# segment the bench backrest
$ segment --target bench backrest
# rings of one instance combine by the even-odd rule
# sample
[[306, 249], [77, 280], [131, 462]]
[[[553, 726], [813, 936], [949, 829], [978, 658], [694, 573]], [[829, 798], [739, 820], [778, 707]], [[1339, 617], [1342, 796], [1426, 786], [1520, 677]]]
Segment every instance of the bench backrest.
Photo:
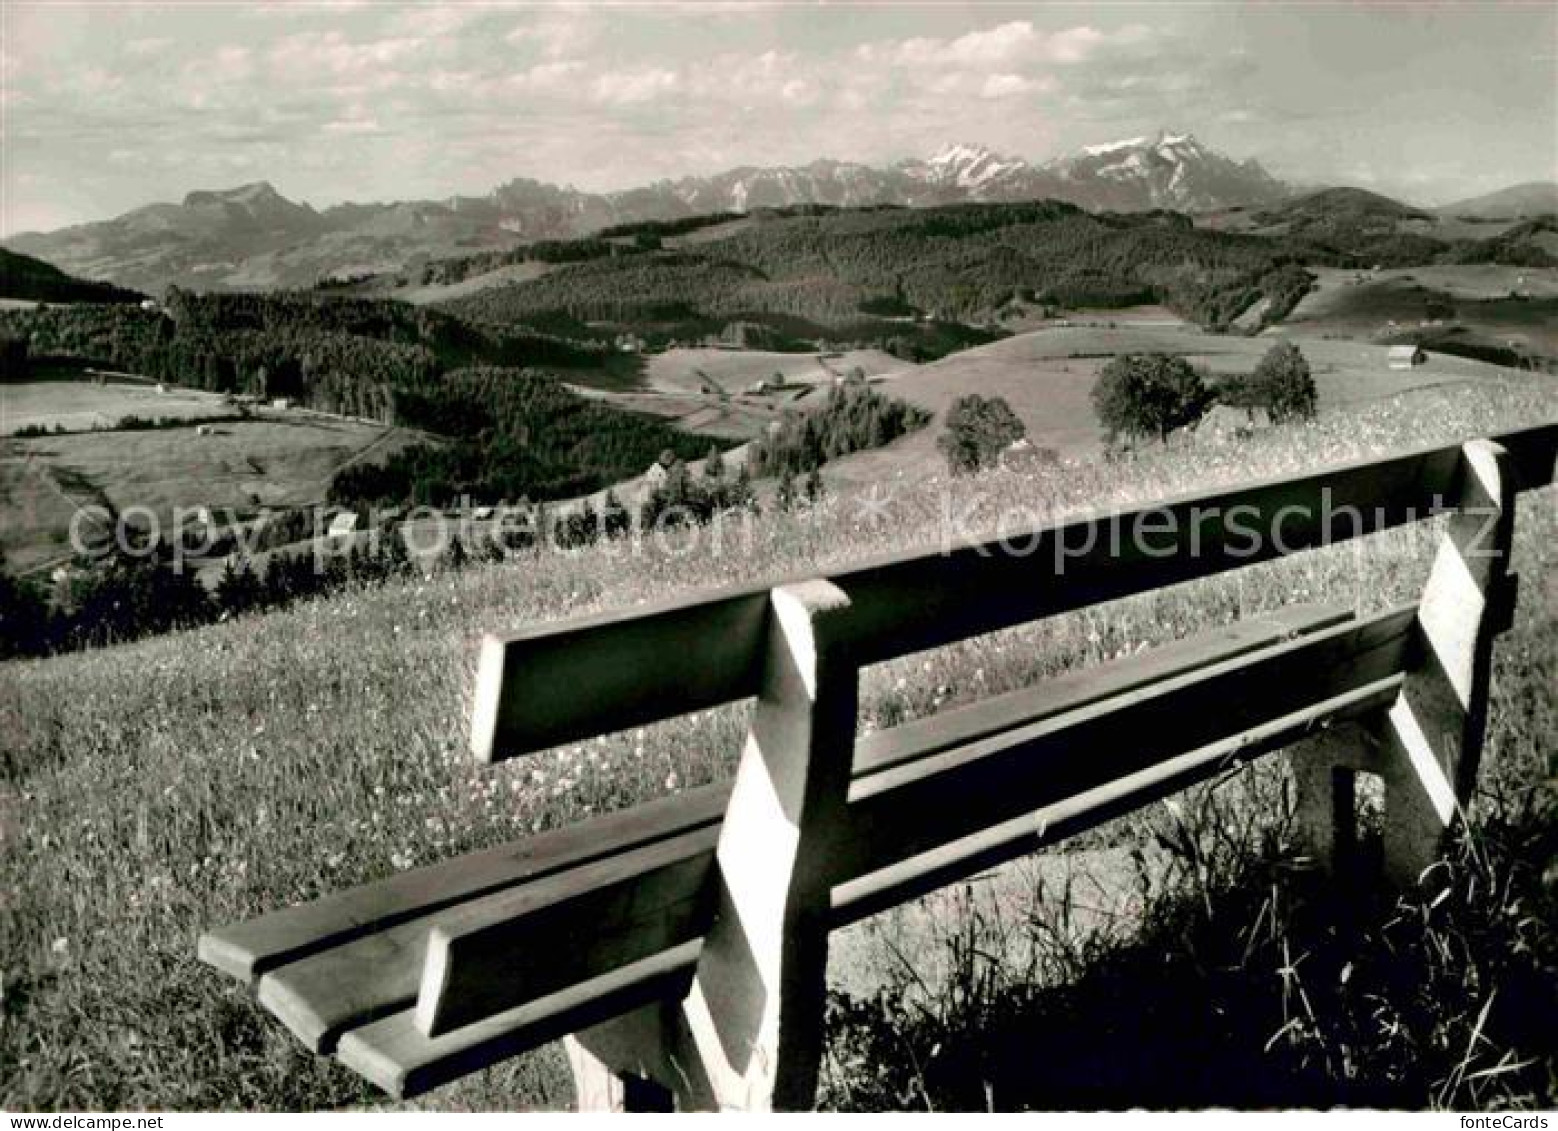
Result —
[[[859, 664], [869, 664], [1068, 611], [1414, 522], [1453, 505], [1464, 495], [1466, 470], [1459, 443], [1067, 520], [1020, 535], [880, 558], [821, 575], [848, 597], [850, 608], [839, 630]], [[471, 742], [477, 758], [491, 762], [751, 697], [759, 691], [772, 590], [811, 579], [792, 577], [487, 637], [482, 645]], [[1551, 482], [1558, 423], [1498, 435], [1490, 441], [1508, 451], [1519, 489]], [[1276, 530], [1281, 536], [1253, 539], [1250, 532]]]

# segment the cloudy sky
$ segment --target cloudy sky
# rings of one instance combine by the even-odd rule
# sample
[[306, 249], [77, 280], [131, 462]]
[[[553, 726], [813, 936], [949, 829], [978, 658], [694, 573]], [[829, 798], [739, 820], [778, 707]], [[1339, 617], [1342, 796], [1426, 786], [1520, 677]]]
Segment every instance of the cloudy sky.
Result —
[[518, 176], [601, 190], [746, 164], [802, 163], [821, 156], [876, 162], [929, 153], [947, 141], [974, 141], [1034, 160], [1167, 126], [1304, 183], [1356, 183], [1430, 204], [1527, 180], [1558, 178], [1558, 4], [941, 4], [743, 3], [570, 4], [351, 2], [323, 3], [72, 3], [65, 0], [0, 0], [1, 232], [52, 228], [207, 189], [266, 179], [290, 197], [315, 203], [475, 194]]

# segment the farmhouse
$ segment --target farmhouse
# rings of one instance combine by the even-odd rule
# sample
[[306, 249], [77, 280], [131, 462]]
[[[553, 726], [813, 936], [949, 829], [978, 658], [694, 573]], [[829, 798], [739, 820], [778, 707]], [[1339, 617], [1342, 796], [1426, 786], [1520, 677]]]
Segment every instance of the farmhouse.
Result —
[[1408, 370], [1427, 361], [1426, 353], [1418, 346], [1411, 344], [1390, 346], [1388, 353], [1387, 362], [1389, 368], [1395, 370]]
[[657, 459], [648, 469], [645, 474], [647, 488], [651, 490], [663, 484], [668, 476], [671, 468], [678, 462], [674, 452], [668, 449], [661, 453]]

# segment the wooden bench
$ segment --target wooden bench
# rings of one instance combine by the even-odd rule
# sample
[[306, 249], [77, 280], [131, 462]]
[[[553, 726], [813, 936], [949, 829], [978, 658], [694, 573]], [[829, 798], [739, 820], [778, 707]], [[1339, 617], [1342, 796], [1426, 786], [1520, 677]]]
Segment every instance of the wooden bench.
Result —
[[[884, 559], [822, 577], [727, 592], [486, 639], [472, 719], [475, 753], [489, 762], [752, 697], [757, 706], [735, 778], [212, 931], [200, 939], [200, 958], [254, 986], [258, 999], [312, 1050], [335, 1057], [394, 1096], [411, 1096], [555, 1039], [565, 1038], [582, 1107], [793, 1108], [809, 1106], [816, 1084], [829, 931], [1085, 829], [1270, 751], [1288, 750], [1299, 790], [1300, 830], [1320, 866], [1337, 866], [1351, 846], [1353, 774], [1379, 773], [1386, 785], [1385, 861], [1390, 880], [1407, 886], [1434, 860], [1472, 793], [1485, 720], [1492, 639], [1507, 621], [1515, 590], [1507, 571], [1515, 486], [1551, 483], [1558, 425], [1064, 523], [1035, 532], [1025, 557], [985, 544]], [[1361, 619], [1333, 606], [1292, 607], [856, 740], [859, 667], [1035, 619], [1416, 520], [1446, 501], [1455, 507], [1421, 603]], [[1106, 526], [1141, 531], [1145, 515], [1173, 538], [1110, 540]], [[1247, 533], [1285, 515], [1281, 538], [1250, 546]], [[1340, 532], [1323, 519], [1346, 505], [1358, 511]]]

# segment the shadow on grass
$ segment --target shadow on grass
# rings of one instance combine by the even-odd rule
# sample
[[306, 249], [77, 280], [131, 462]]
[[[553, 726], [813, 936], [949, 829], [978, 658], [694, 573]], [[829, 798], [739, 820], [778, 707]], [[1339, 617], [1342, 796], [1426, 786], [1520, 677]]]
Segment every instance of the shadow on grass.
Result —
[[1558, 856], [1558, 825], [1550, 808], [1517, 824], [1486, 827], [1426, 880], [1422, 899], [1397, 901], [1366, 885], [1337, 883], [1283, 863], [1275, 846], [1230, 868], [1192, 848], [1169, 895], [1155, 899], [1134, 935], [1058, 948], [1035, 913], [1022, 927], [1029, 956], [1012, 970], [1010, 942], [976, 916], [942, 941], [952, 976], [931, 989], [910, 969], [868, 1001], [832, 995], [821, 1101], [827, 1107], [858, 1110], [913, 1109], [1329, 1108], [1334, 1107], [1501, 1109], [1551, 1106], [1558, 1063], [1553, 1018], [1558, 1015], [1558, 895], [1542, 874]]

